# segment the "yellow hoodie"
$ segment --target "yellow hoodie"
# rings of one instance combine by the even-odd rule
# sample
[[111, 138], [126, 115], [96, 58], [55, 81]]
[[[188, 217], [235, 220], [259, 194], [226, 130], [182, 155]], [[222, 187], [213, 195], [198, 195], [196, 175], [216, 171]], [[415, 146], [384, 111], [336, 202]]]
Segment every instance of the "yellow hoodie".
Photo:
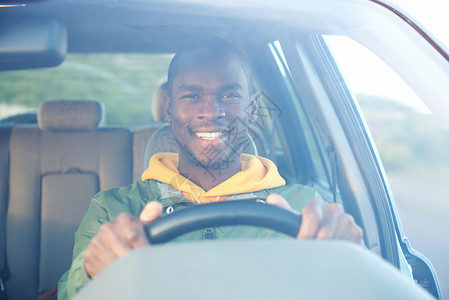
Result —
[[142, 175], [142, 181], [151, 179], [170, 184], [176, 189], [182, 192], [183, 197], [187, 199], [201, 204], [206, 203], [222, 201], [235, 194], [254, 192], [265, 189], [273, 188], [285, 185], [285, 180], [279, 175], [276, 165], [268, 159], [253, 155], [245, 154], [241, 154], [241, 171], [237, 173], [228, 179], [206, 192], [200, 187], [180, 174], [178, 168], [179, 158], [177, 153], [158, 153], [150, 157], [149, 166]]

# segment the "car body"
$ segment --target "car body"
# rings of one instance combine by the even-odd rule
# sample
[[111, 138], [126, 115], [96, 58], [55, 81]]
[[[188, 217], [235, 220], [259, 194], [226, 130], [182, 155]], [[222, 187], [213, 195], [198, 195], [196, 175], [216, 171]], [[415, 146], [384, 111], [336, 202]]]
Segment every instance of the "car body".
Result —
[[[154, 87], [163, 82], [169, 57], [195, 39], [214, 36], [229, 40], [247, 53], [253, 68], [255, 83], [262, 99], [257, 122], [252, 127], [252, 136], [260, 154], [274, 160], [287, 183], [300, 183], [315, 187], [327, 201], [340, 203], [363, 229], [367, 248], [423, 287], [436, 298], [442, 297], [436, 274], [429, 261], [411, 247], [403, 231], [384, 169], [358, 103], [348, 86], [330, 47], [329, 36], [342, 36], [353, 40], [374, 52], [396, 72], [436, 114], [445, 120], [449, 109], [445, 87], [449, 86], [449, 53], [426, 32], [388, 2], [375, 0], [309, 1], [289, 1], [263, 2], [247, 0], [210, 3], [206, 1], [164, 1], [142, 0], [110, 1], [31, 0], [20, 2], [12, 1], [0, 6], [0, 15], [3, 37], [0, 55], [0, 64], [4, 78], [17, 74], [25, 90], [29, 81], [36, 79], [49, 67], [59, 70], [70, 62], [72, 68], [63, 69], [62, 74], [82, 69], [94, 79], [74, 89], [75, 93], [67, 98], [96, 98], [96, 93], [88, 94], [106, 81], [106, 88], [133, 89], [137, 84], [134, 79], [126, 80], [115, 74], [88, 65], [89, 59], [94, 62], [104, 56], [106, 61], [122, 57], [126, 61], [119, 68], [133, 67], [153, 55], [164, 63], [151, 83]], [[52, 286], [39, 284], [48, 273], [42, 270], [48, 265], [41, 265], [45, 242], [38, 233], [32, 235], [33, 240], [23, 244], [14, 237], [28, 231], [15, 220], [18, 203], [9, 199], [8, 210], [2, 217], [5, 223], [7, 255], [10, 277], [6, 284], [7, 291], [18, 299], [42, 294]], [[107, 107], [115, 105], [117, 114], [109, 119], [107, 126], [116, 126], [131, 104], [140, 108], [140, 113], [152, 110], [147, 102], [141, 101], [142, 95], [136, 92], [110, 103], [105, 101], [109, 94], [100, 99]], [[12, 258], [18, 246], [33, 250], [31, 271], [22, 265], [20, 273], [15, 273], [15, 267], [21, 264], [22, 258]], [[16, 164], [20, 164], [20, 158], [7, 159], [10, 171], [5, 174], [3, 188], [14, 196], [17, 192], [9, 184]], [[6, 123], [12, 131], [4, 134], [5, 140], [20, 127], [38, 126], [21, 124], [17, 119]], [[129, 125], [133, 141], [137, 141], [136, 126], [146, 126], [144, 117], [141, 123]], [[127, 178], [122, 183], [134, 181], [129, 170], [112, 169], [111, 172], [123, 172]], [[42, 229], [45, 222], [44, 215], [33, 221]], [[22, 75], [21, 69], [29, 69], [36, 77]], [[17, 274], [27, 274], [25, 286]], [[126, 160], [131, 164], [137, 158], [131, 157]], [[27, 209], [39, 211], [39, 205]], [[37, 93], [30, 92], [27, 96], [37, 97]], [[132, 171], [141, 172], [134, 164]], [[133, 147], [133, 142], [129, 141], [128, 150]], [[19, 189], [28, 189], [26, 184]], [[64, 257], [64, 268], [68, 267]]]

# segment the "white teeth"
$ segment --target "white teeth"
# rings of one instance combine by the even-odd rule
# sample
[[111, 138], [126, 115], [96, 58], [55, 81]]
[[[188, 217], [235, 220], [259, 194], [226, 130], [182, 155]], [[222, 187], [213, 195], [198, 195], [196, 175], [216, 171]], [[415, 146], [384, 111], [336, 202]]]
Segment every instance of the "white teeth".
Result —
[[219, 138], [223, 136], [224, 132], [195, 132], [195, 135], [200, 138], [203, 139], [209, 140], [213, 140]]

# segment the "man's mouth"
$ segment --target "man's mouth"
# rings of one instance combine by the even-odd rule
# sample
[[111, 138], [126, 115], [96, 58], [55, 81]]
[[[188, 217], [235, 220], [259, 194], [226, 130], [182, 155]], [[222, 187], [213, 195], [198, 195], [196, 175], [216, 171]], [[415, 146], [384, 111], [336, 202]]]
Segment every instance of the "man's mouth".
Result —
[[194, 135], [198, 138], [205, 140], [214, 140], [223, 137], [226, 133], [226, 131], [205, 132], [200, 132], [200, 131], [198, 132], [194, 132]]

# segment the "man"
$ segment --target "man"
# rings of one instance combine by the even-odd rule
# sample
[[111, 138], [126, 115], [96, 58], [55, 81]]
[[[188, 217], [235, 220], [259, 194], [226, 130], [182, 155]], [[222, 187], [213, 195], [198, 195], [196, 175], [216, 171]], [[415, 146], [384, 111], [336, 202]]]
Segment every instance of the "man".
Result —
[[[338, 204], [324, 204], [314, 189], [299, 185], [286, 186], [275, 165], [267, 159], [250, 155], [241, 154], [243, 142], [246, 135], [248, 124], [256, 119], [258, 107], [258, 99], [252, 88], [250, 67], [243, 54], [226, 42], [215, 41], [208, 45], [204, 44], [179, 52], [171, 62], [168, 75], [168, 99], [165, 109], [167, 121], [171, 123], [174, 136], [180, 147], [179, 155], [174, 153], [158, 153], [151, 158], [148, 169], [142, 175], [142, 181], [122, 188], [101, 192], [94, 197], [90, 207], [77, 232], [71, 269], [61, 279], [59, 285], [59, 298], [66, 298], [72, 295], [114, 261], [134, 249], [149, 245], [142, 226], [160, 216], [188, 206], [212, 202], [253, 197], [264, 197], [267, 203], [301, 211], [303, 217], [298, 239], [341, 239], [363, 244], [363, 234], [350, 215], [345, 214]], [[263, 238], [277, 236], [268, 229], [237, 227], [221, 227], [187, 234], [174, 241], [216, 238]]]

